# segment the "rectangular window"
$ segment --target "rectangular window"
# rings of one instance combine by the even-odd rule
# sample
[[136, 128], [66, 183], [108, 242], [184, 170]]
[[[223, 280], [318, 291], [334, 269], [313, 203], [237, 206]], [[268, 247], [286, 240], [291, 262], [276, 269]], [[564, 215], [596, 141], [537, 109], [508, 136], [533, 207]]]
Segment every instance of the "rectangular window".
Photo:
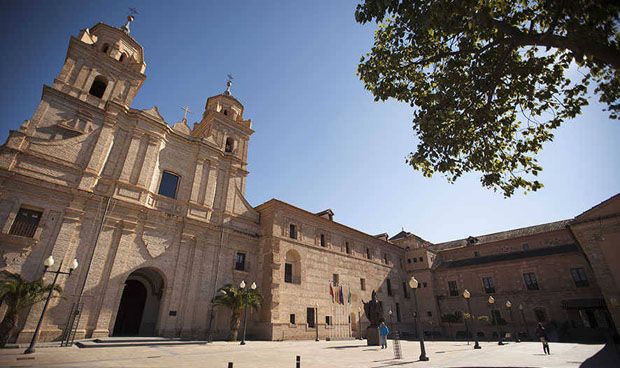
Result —
[[323, 248], [324, 247], [326, 246], [325, 236], [324, 234], [320, 234], [320, 244]]
[[241, 252], [237, 252], [236, 257], [235, 266], [235, 270], [241, 271], [245, 271], [245, 266], [246, 254]]
[[479, 257], [479, 255], [480, 255], [478, 251], [474, 251], [474, 257]]
[[327, 326], [331, 326], [332, 324], [332, 317], [330, 316], [325, 316], [325, 322]]
[[292, 224], [290, 224], [289, 231], [289, 237], [293, 239], [297, 239], [297, 232], [296, 225]]
[[404, 298], [409, 298], [408, 286], [406, 282], [404, 282], [402, 283], [403, 291]]
[[348, 242], [345, 242], [345, 249], [347, 254], [351, 254], [351, 251], [350, 246]]
[[529, 250], [529, 244], [527, 243], [523, 243], [522, 246], [522, 250], [525, 251]]
[[449, 295], [452, 296], [459, 296], [459, 292], [458, 288], [457, 283], [456, 281], [448, 281], [449, 291]]
[[371, 259], [370, 249], [368, 248], [366, 248], [366, 253], [367, 259]]
[[493, 281], [492, 277], [483, 277], [483, 282], [485, 291], [487, 294], [494, 293], [495, 293], [495, 290]]
[[533, 273], [524, 273], [523, 275], [527, 290], [539, 290], [539, 287], [537, 281], [536, 275]]
[[423, 282], [422, 285], [424, 288], [427, 288], [427, 282]]
[[571, 270], [571, 274], [577, 288], [578, 287], [585, 287], [589, 286], [589, 283], [584, 268], [572, 268]]
[[427, 311], [427, 315], [428, 317], [432, 317], [432, 312], [431, 311]]
[[289, 316], [290, 320], [289, 319], [291, 325], [292, 323], [293, 325], [296, 324], [296, 318], [295, 314], [290, 314], [290, 318]]
[[407, 263], [410, 263], [408, 264], [412, 263], [411, 258], [408, 258], [407, 261]]
[[167, 171], [163, 171], [160, 183], [158, 194], [171, 198], [176, 198], [179, 179], [179, 176]]
[[395, 306], [396, 310], [396, 314], [397, 322], [401, 322], [401, 313], [399, 303], [396, 303]]
[[414, 263], [417, 263], [417, 257], [414, 257], [413, 260]]
[[423, 262], [423, 257], [419, 257], [419, 261], [422, 262]]
[[339, 275], [337, 274], [333, 274], [333, 284], [334, 286], [338, 286], [339, 284]]
[[293, 282], [292, 278], [293, 272], [293, 265], [289, 263], [285, 263], [285, 283], [291, 283]]
[[307, 310], [307, 323], [308, 327], [313, 328], [315, 327], [315, 311], [314, 307], [308, 307]]
[[360, 278], [360, 286], [361, 290], [365, 291], [366, 289], [365, 279], [364, 278]]
[[391, 284], [391, 280], [389, 278], [387, 279], [386, 280], [387, 290], [388, 296], [392, 296], [393, 295], [392, 290]]
[[32, 238], [34, 235], [39, 224], [40, 220], [42, 216], [42, 212], [23, 208], [20, 208], [10, 229], [9, 234], [19, 236]]

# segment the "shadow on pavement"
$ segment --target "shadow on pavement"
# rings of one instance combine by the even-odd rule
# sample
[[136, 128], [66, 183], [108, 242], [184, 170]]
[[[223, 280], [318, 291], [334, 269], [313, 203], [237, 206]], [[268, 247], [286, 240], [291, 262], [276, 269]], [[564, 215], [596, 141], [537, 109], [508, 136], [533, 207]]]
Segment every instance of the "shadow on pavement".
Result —
[[326, 349], [350, 349], [352, 348], [356, 349], [361, 348], [367, 348], [367, 346], [365, 345], [361, 345], [359, 346], [334, 346], [324, 348]]
[[596, 354], [589, 358], [584, 361], [580, 366], [580, 368], [619, 367], [620, 367], [620, 358], [618, 354], [613, 347], [608, 344], [606, 344], [603, 349], [599, 350]]

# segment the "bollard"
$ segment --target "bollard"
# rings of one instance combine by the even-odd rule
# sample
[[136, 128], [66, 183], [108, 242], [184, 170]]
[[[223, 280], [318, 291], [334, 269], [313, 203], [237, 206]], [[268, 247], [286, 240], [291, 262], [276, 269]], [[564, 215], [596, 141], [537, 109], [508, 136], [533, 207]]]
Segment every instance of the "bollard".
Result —
[[229, 362], [228, 364], [228, 368], [233, 368], [233, 362]]
[[296, 356], [296, 368], [301, 368], [301, 364], [300, 362], [301, 358], [300, 356]]

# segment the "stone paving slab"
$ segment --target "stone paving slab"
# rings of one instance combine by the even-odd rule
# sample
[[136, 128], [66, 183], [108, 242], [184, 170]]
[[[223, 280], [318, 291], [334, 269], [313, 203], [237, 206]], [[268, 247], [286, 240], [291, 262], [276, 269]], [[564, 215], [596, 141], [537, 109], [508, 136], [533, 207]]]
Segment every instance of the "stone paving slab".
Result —
[[366, 346], [364, 341], [296, 341], [274, 342], [248, 341], [247, 345], [241, 346], [237, 343], [217, 342], [196, 346], [173, 346], [127, 347], [99, 349], [80, 349], [76, 347], [39, 349], [35, 354], [25, 356], [14, 349], [0, 349], [0, 366], [21, 367], [186, 367], [227, 368], [227, 362], [234, 362], [234, 368], [295, 368], [295, 355], [301, 355], [301, 368], [354, 368], [367, 367], [371, 368], [446, 367], [579, 367], [583, 368], [598, 367], [620, 367], [618, 357], [599, 344], [575, 344], [551, 343], [551, 356], [543, 355], [541, 343], [529, 342], [499, 346], [495, 343], [482, 343], [482, 350], [475, 350], [464, 342], [427, 342], [426, 347], [430, 362], [418, 362], [419, 343], [414, 341], [401, 341], [403, 360], [394, 360], [391, 342], [388, 350]]

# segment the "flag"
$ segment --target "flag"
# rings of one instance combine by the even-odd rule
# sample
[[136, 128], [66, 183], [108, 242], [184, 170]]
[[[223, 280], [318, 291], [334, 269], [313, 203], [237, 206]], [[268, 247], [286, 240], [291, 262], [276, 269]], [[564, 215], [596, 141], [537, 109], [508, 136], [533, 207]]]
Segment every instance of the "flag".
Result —
[[344, 305], [344, 299], [343, 290], [342, 286], [340, 286], [339, 291], [339, 303], [343, 305]]
[[334, 292], [331, 281], [330, 280], [329, 288], [332, 304], [334, 301]]

